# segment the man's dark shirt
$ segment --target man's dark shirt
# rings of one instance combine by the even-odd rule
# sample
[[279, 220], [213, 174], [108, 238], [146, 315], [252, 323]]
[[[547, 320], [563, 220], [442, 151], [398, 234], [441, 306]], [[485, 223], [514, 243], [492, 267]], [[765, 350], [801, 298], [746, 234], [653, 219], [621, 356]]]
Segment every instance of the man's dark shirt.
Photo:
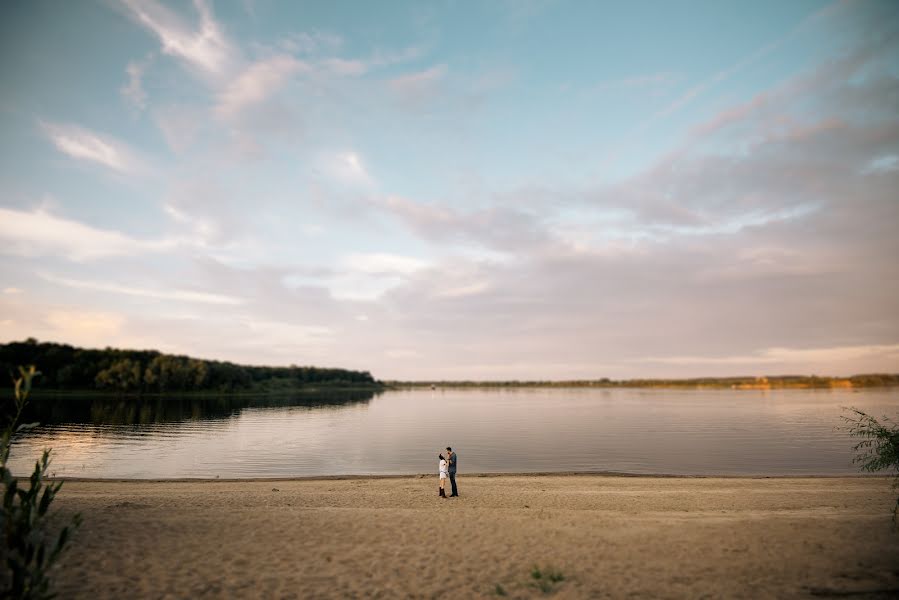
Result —
[[451, 474], [455, 474], [457, 470], [457, 455], [454, 451], [449, 458], [449, 462], [448, 471]]

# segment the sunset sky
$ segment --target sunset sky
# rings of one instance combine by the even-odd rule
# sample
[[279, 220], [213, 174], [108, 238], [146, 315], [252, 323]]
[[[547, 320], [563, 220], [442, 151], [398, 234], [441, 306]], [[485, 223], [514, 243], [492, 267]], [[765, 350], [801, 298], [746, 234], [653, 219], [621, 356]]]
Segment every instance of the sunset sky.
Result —
[[568, 2], [558, 1], [360, 2], [95, 0], [74, 2], [12, 0], [0, 8], [0, 343], [29, 337], [90, 347], [146, 348], [253, 364], [307, 364], [365, 369], [382, 379], [544, 379], [899, 372], [899, 2]]

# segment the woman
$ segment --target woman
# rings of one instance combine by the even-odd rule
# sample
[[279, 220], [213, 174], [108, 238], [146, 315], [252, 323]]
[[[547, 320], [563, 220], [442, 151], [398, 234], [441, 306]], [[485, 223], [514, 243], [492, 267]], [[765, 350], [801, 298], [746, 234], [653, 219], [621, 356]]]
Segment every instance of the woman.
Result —
[[443, 454], [439, 454], [439, 497], [448, 498], [445, 494], [445, 484], [447, 476], [447, 462], [444, 457]]

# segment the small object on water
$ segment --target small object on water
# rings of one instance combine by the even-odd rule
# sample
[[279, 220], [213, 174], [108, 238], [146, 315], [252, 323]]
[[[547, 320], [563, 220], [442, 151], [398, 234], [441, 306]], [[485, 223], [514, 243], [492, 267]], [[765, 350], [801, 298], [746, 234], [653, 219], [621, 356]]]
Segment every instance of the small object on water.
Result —
[[274, 492], [276, 492], [281, 491], [277, 488], [272, 488], [273, 493]]

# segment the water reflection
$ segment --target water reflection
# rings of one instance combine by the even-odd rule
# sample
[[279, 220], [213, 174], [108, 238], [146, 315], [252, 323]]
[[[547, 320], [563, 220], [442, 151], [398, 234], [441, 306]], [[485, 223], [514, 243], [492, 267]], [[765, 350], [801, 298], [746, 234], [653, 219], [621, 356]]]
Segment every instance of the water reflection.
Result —
[[427, 390], [284, 397], [173, 397], [149, 399], [59, 398], [37, 402], [28, 418], [43, 424], [15, 440], [10, 465], [18, 475], [27, 471], [45, 446], [54, 448], [53, 471], [61, 476], [144, 478], [199, 477], [281, 477], [345, 474], [427, 473], [434, 470], [437, 452], [449, 444], [459, 450], [461, 473], [484, 472], [618, 471], [635, 473], [797, 475], [853, 474], [851, 439], [839, 429], [842, 406], [855, 406], [876, 416], [899, 413], [899, 390], [787, 390], [767, 391], [606, 389], [602, 390], [529, 389], [523, 390]]
[[181, 396], [120, 397], [98, 396], [57, 396], [37, 397], [28, 405], [22, 418], [24, 422], [38, 422], [44, 425], [57, 425], [69, 423], [104, 425], [143, 425], [189, 421], [226, 419], [250, 408], [263, 408], [308, 407], [312, 408], [337, 407], [368, 402], [381, 392], [365, 390], [338, 390], [322, 392], [295, 394], [256, 396], [245, 395], [199, 396], [195, 395]]

